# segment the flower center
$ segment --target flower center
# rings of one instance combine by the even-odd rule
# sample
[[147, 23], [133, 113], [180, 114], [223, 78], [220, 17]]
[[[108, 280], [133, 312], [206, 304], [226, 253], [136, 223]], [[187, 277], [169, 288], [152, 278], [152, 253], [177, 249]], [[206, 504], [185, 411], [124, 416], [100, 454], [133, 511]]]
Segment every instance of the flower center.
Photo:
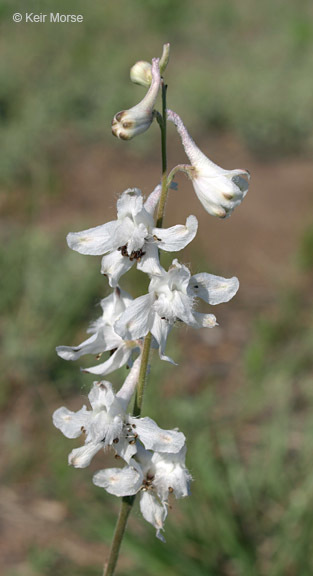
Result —
[[143, 491], [151, 490], [153, 489], [153, 485], [154, 475], [148, 473], [143, 481], [141, 489]]
[[126, 243], [125, 245], [118, 248], [118, 251], [120, 251], [122, 255], [123, 256], [128, 257], [130, 261], [137, 260], [139, 263], [141, 259], [145, 254], [141, 247], [139, 250], [133, 250], [130, 255], [128, 252], [128, 246]]

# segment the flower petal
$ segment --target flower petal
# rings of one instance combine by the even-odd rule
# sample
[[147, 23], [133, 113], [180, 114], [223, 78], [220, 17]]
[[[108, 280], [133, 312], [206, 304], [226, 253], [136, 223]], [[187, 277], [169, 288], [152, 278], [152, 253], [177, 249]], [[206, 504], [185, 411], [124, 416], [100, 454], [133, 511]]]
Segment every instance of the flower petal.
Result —
[[107, 492], [120, 497], [133, 495], [137, 493], [142, 483], [142, 475], [132, 467], [127, 466], [122, 469], [116, 468], [101, 470], [94, 475], [93, 482], [95, 485], [106, 489]]
[[127, 244], [127, 251], [129, 256], [131, 256], [133, 252], [137, 252], [141, 250], [144, 246], [145, 242], [145, 238], [147, 237], [148, 233], [148, 231], [146, 227], [143, 223], [140, 223], [134, 227], [131, 235]]
[[136, 454], [137, 450], [137, 443], [132, 443], [127, 439], [125, 437], [121, 436], [118, 443], [114, 444], [114, 448], [117, 454], [128, 464], [130, 464], [130, 461], [132, 457]]
[[136, 230], [134, 222], [132, 218], [126, 215], [124, 218], [118, 221], [115, 232], [114, 237], [114, 242], [112, 242], [112, 251], [117, 249], [126, 245]]
[[115, 324], [114, 329], [124, 340], [136, 340], [146, 335], [153, 325], [154, 313], [152, 306], [154, 299], [154, 295], [149, 293], [134, 300], [121, 316]]
[[132, 266], [134, 262], [130, 260], [127, 256], [123, 256], [120, 251], [116, 250], [111, 253], [107, 255], [103, 256], [101, 264], [101, 273], [106, 276], [108, 276], [109, 283], [111, 287], [117, 287], [120, 277], [128, 271]]
[[91, 461], [96, 454], [103, 446], [102, 442], [98, 443], [94, 443], [90, 442], [85, 445], [73, 450], [69, 455], [68, 459], [68, 463], [76, 468], [86, 468], [91, 462]]
[[193, 320], [189, 322], [189, 325], [194, 328], [212, 328], [218, 325], [216, 319], [216, 317], [212, 314], [208, 314], [196, 312], [193, 312]]
[[[123, 419], [124, 415], [120, 413], [120, 414], [114, 417], [107, 411], [101, 408], [98, 413], [94, 413], [89, 426], [87, 440], [95, 443], [102, 442], [107, 446], [112, 444], [115, 439], [120, 437], [122, 433], [123, 427]], [[118, 406], [113, 405], [113, 409], [118, 412]]]
[[189, 493], [189, 485], [192, 478], [185, 465], [186, 444], [185, 444], [177, 454], [161, 454], [154, 452], [152, 458], [152, 462], [155, 468], [154, 486], [155, 486], [157, 493], [161, 500], [167, 500], [169, 492], [173, 492], [176, 498], [181, 498], [186, 497]]
[[200, 273], [191, 277], [189, 284], [189, 288], [193, 295], [197, 296], [209, 304], [214, 305], [229, 301], [237, 293], [239, 286], [238, 278], [234, 277], [228, 279], [210, 274], [206, 273]]
[[82, 409], [76, 412], [72, 412], [65, 407], [61, 407], [54, 412], [53, 417], [53, 423], [66, 437], [71, 439], [76, 438], [80, 436], [82, 432], [82, 428], [85, 428], [89, 421], [90, 417], [90, 413], [85, 405]]
[[73, 361], [86, 354], [97, 354], [101, 353], [106, 350], [105, 344], [104, 343], [103, 332], [100, 328], [97, 333], [94, 334], [86, 340], [79, 345], [75, 347], [65, 346], [58, 346], [56, 349], [58, 356], [65, 360], [69, 360]]
[[100, 408], [104, 406], [108, 410], [114, 401], [115, 395], [111, 383], [107, 381], [102, 381], [100, 382], [94, 382], [92, 387], [88, 395], [89, 401], [93, 409]]
[[144, 248], [145, 254], [141, 257], [140, 261], [137, 261], [137, 269], [147, 274], [156, 275], [161, 273], [162, 269], [159, 259], [158, 251], [158, 247], [155, 241], [151, 239], [145, 241]]
[[105, 224], [79, 232], [71, 233], [67, 234], [67, 243], [70, 248], [82, 254], [97, 255], [101, 255], [112, 249], [112, 242], [117, 224], [117, 221], [111, 221]]
[[157, 243], [160, 248], [166, 251], [172, 252], [173, 251], [178, 251], [182, 249], [192, 241], [195, 236], [197, 232], [198, 226], [198, 222], [196, 217], [191, 215], [187, 219], [185, 225], [176, 225], [167, 229], [153, 228], [152, 232], [158, 239]]
[[95, 366], [87, 368], [82, 369], [83, 372], [100, 375], [108, 374], [120, 368], [126, 364], [132, 352], [132, 348], [130, 346], [122, 345], [104, 362]]
[[158, 500], [155, 495], [148, 491], [142, 491], [140, 499], [140, 509], [143, 516], [145, 520], [154, 526], [157, 530], [156, 535], [161, 541], [166, 542], [161, 532], [164, 528], [164, 523], [167, 516], [167, 507], [165, 503]]
[[175, 430], [162, 430], [151, 418], [147, 417], [137, 419], [130, 416], [128, 421], [134, 426], [134, 430], [138, 435], [140, 440], [144, 445], [147, 450], [153, 450], [159, 452], [164, 452], [175, 453], [179, 452], [185, 443], [185, 437], [183, 433]]
[[155, 314], [153, 325], [151, 329], [151, 332], [156, 341], [158, 345], [159, 351], [159, 355], [161, 360], [167, 361], [175, 365], [178, 365], [172, 359], [164, 354], [166, 344], [168, 335], [172, 328], [172, 325], [168, 321], [163, 319], [157, 314]]
[[119, 198], [117, 202], [117, 211], [119, 220], [129, 217], [131, 218], [137, 214], [142, 210], [143, 204], [143, 198], [140, 189], [136, 188], [130, 188], [123, 192]]

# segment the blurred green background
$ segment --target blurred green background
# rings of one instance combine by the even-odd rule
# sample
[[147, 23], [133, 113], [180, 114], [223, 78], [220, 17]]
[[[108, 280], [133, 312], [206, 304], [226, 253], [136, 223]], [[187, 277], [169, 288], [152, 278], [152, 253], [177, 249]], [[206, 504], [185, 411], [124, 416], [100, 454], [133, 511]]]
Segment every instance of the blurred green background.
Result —
[[[239, 275], [242, 289], [233, 301], [215, 310], [220, 328], [195, 332], [175, 328], [168, 344], [169, 353], [179, 361], [178, 369], [154, 359], [143, 411], [165, 428], [179, 427], [188, 437], [187, 464], [194, 478], [191, 498], [173, 503], [166, 525], [166, 546], [155, 539], [153, 528], [142, 521], [137, 507], [131, 518], [117, 574], [142, 576], [311, 576], [313, 572], [312, 538], [313, 510], [312, 266], [313, 262], [312, 169], [313, 130], [313, 2], [226, 0], [104, 0], [87, 3], [83, 0], [0, 0], [0, 184], [1, 236], [0, 331], [2, 354], [0, 359], [1, 461], [0, 514], [1, 518], [0, 569], [7, 576], [98, 576], [113, 532], [119, 502], [91, 484], [92, 473], [104, 465], [103, 454], [85, 471], [67, 467], [67, 455], [78, 443], [65, 439], [51, 424], [51, 413], [62, 404], [77, 410], [85, 402], [93, 378], [80, 374], [79, 365], [90, 365], [90, 357], [79, 363], [64, 363], [54, 352], [55, 345], [81, 343], [89, 322], [100, 316], [98, 303], [108, 292], [107, 283], [99, 273], [99, 260], [70, 253], [65, 242], [66, 232], [98, 225], [114, 217], [116, 197], [127, 187], [139, 186], [146, 195], [160, 179], [159, 138], [157, 126], [128, 144], [111, 138], [110, 124], [113, 114], [140, 101], [145, 90], [129, 82], [129, 68], [138, 60], [160, 56], [163, 42], [171, 42], [171, 58], [167, 73], [169, 106], [179, 113], [204, 151], [225, 168], [247, 167], [253, 172], [249, 195], [228, 221], [217, 221], [204, 213], [188, 182], [179, 177], [179, 190], [169, 197], [166, 225], [182, 222], [190, 212], [199, 218], [199, 235], [181, 258], [196, 272], [205, 270], [226, 276]], [[14, 23], [11, 15], [24, 12], [83, 14], [82, 24]], [[123, 286], [137, 296], [145, 289], [141, 275], [132, 271], [123, 281]], [[173, 129], [169, 130], [170, 167], [185, 157]], [[125, 375], [123, 368], [110, 379], [118, 386]]]

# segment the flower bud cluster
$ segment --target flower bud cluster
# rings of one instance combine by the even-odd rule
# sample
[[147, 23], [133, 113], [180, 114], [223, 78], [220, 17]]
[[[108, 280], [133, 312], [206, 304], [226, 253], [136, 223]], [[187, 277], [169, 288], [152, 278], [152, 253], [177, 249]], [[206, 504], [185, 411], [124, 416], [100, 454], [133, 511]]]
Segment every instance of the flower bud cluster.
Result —
[[[140, 507], [143, 517], [155, 527], [157, 536], [161, 539], [171, 493], [178, 499], [188, 495], [191, 476], [185, 466], [186, 442], [184, 434], [176, 429], [163, 431], [150, 417], [136, 417], [130, 414], [128, 407], [135, 395], [140, 372], [144, 339], [150, 332], [153, 346], [158, 349], [161, 360], [176, 363], [165, 354], [167, 341], [173, 325], [184, 324], [193, 328], [213, 328], [217, 323], [215, 314], [198, 312], [197, 306], [199, 299], [211, 306], [230, 301], [237, 292], [239, 285], [237, 277], [225, 278], [205, 272], [192, 275], [188, 267], [175, 258], [167, 271], [160, 262], [160, 252], [179, 252], [193, 240], [197, 232], [198, 224], [196, 217], [190, 214], [184, 223], [165, 228], [156, 225], [154, 214], [164, 190], [159, 183], [145, 200], [139, 188], [126, 189], [117, 200], [117, 216], [115, 220], [78, 232], [70, 232], [67, 237], [69, 248], [85, 255], [101, 256], [101, 272], [107, 279], [111, 293], [101, 301], [102, 315], [88, 328], [89, 337], [77, 346], [57, 346], [57, 353], [62, 359], [75, 361], [84, 355], [96, 355], [97, 363], [83, 372], [104, 376], [126, 365], [131, 369], [119, 390], [115, 391], [111, 383], [104, 380], [94, 382], [88, 397], [91, 408], [84, 406], [75, 413], [64, 407], [56, 410], [53, 416], [54, 425], [67, 437], [72, 439], [84, 435], [84, 444], [70, 452], [68, 462], [77, 468], [85, 468], [99, 451], [110, 449], [125, 463], [123, 467], [100, 470], [92, 478], [95, 484], [120, 497], [140, 494]], [[178, 115], [168, 110], [167, 117], [176, 127], [191, 165], [184, 167], [191, 179], [196, 193], [208, 213], [222, 217], [229, 216], [247, 193], [249, 174], [246, 170], [226, 171], [212, 163], [197, 147], [189, 135]], [[140, 61], [132, 70], [132, 80], [149, 87], [147, 94], [137, 106], [115, 115], [112, 124], [112, 132], [120, 138], [127, 140], [149, 128], [155, 115], [154, 107], [169, 55], [169, 45], [165, 45], [161, 60], [153, 59], [151, 65]], [[134, 299], [120, 287], [123, 276], [134, 266], [149, 277], [148, 292]], [[102, 354], [110, 354], [103, 360]]]

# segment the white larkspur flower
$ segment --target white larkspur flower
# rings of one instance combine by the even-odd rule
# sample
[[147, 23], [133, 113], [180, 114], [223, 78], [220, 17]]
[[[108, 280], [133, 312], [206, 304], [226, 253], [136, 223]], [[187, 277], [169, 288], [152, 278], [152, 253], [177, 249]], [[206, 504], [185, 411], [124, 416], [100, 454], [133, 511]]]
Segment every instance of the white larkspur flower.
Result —
[[112, 133], [119, 138], [125, 140], [129, 140], [139, 134], [148, 130], [154, 118], [154, 107], [159, 90], [161, 80], [159, 66], [159, 59], [153, 59], [152, 64], [151, 73], [152, 77], [151, 84], [147, 93], [140, 103], [128, 110], [124, 110], [117, 113], [112, 120]]
[[207, 212], [214, 216], [225, 218], [229, 217], [235, 208], [240, 205], [248, 190], [250, 175], [249, 171], [242, 169], [237, 169], [228, 171], [215, 164], [201, 152], [187, 131], [180, 117], [169, 109], [167, 112], [168, 120], [174, 123], [181, 138], [186, 153], [192, 165], [188, 173], [192, 181], [194, 189], [200, 201]]
[[110, 356], [106, 361], [83, 370], [87, 372], [101, 375], [108, 374], [121, 367], [127, 363], [132, 364], [131, 357], [138, 348], [138, 342], [128, 341], [124, 341], [115, 331], [113, 327], [115, 322], [131, 302], [132, 298], [123, 290], [118, 287], [110, 295], [101, 301], [101, 305], [103, 313], [90, 327], [87, 332], [92, 334], [89, 338], [77, 346], [72, 347], [68, 346], [58, 346], [56, 349], [58, 355], [65, 360], [76, 360], [82, 356], [88, 354], [93, 354], [100, 358], [102, 353], [110, 351]]
[[70, 248], [83, 254], [98, 255], [105, 255], [102, 260], [101, 272], [108, 276], [110, 286], [114, 287], [118, 284], [120, 277], [130, 269], [136, 261], [137, 268], [146, 273], [152, 274], [158, 273], [161, 269], [159, 262], [158, 249], [172, 252], [182, 250], [195, 236], [197, 231], [198, 223], [195, 216], [188, 216], [185, 225], [176, 225], [166, 229], [154, 227], [153, 213], [161, 193], [161, 187], [157, 186], [144, 203], [141, 191], [137, 188], [125, 190], [117, 201], [117, 220], [80, 232], [68, 234], [67, 241]]
[[120, 317], [114, 326], [116, 331], [123, 339], [135, 339], [143, 337], [150, 331], [159, 345], [159, 352], [162, 359], [171, 361], [168, 357], [164, 356], [164, 352], [167, 336], [172, 326], [177, 320], [181, 321], [194, 328], [213, 327], [217, 324], [215, 315], [200, 313], [194, 310], [195, 299], [198, 297], [212, 305], [229, 301], [236, 293], [239, 287], [239, 280], [235, 277], [228, 279], [206, 273], [202, 273], [191, 276], [189, 269], [175, 259], [167, 273], [163, 268], [159, 275], [152, 275], [148, 294], [136, 298]]
[[[139, 61], [134, 65], [133, 65], [130, 71], [130, 77], [132, 82], [146, 87], [150, 86], [152, 79], [152, 68], [151, 63], [144, 61]], [[164, 44], [163, 47], [163, 52], [159, 62], [160, 75], [163, 74], [167, 66], [169, 60], [170, 48], [170, 44]]]
[[105, 489], [111, 494], [121, 497], [134, 495], [140, 492], [140, 508], [144, 519], [155, 527], [157, 537], [163, 541], [165, 540], [160, 531], [164, 530], [164, 524], [167, 514], [169, 494], [173, 494], [176, 498], [182, 498], [188, 495], [191, 476], [185, 466], [186, 445], [185, 444], [177, 454], [150, 452], [139, 447], [136, 455], [124, 469], [117, 468], [101, 470], [94, 475], [93, 480], [94, 484]]
[[139, 444], [136, 440], [140, 440], [146, 449], [156, 450], [161, 453], [173, 452], [178, 454], [185, 442], [184, 434], [176, 430], [164, 430], [158, 427], [156, 423], [148, 417], [142, 418], [135, 418], [125, 412], [137, 384], [141, 359], [140, 356], [135, 362], [121, 389], [116, 395], [113, 391], [111, 383], [104, 381], [94, 383], [88, 397], [92, 409], [88, 410], [85, 405], [80, 411], [73, 412], [62, 406], [53, 413], [53, 423], [68, 438], [76, 438], [82, 434], [86, 434], [85, 444], [71, 452], [68, 461], [77, 468], [84, 468], [88, 466], [95, 455], [100, 449], [113, 445], [117, 453], [128, 463], [137, 451]]

